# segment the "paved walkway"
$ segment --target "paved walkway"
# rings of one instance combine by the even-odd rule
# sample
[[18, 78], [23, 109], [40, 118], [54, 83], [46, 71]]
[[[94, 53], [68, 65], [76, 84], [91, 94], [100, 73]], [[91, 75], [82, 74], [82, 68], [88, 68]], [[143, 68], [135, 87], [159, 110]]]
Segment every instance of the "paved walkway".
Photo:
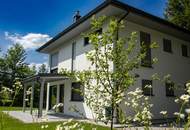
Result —
[[[24, 112], [20, 111], [3, 111], [12, 117], [17, 119], [25, 123], [29, 123], [46, 122], [54, 122], [65, 121], [69, 119], [73, 119], [74, 118], [75, 120], [82, 121], [90, 123], [95, 123], [91, 121], [90, 120], [78, 118], [69, 116], [62, 114], [58, 113], [60, 114], [47, 114], [47, 115], [42, 117], [43, 118], [38, 118], [37, 116], [37, 112], [34, 112], [34, 113], [32, 116], [29, 111]], [[156, 127], [151, 127], [151, 130], [175, 130], [177, 129], [176, 128], [160, 127], [154, 126]], [[144, 128], [142, 127], [134, 127], [130, 128], [119, 128], [116, 130], [144, 130]], [[104, 124], [99, 122], [98, 124], [103, 126], [107, 126]], [[114, 127], [122, 127], [119, 125], [114, 125]], [[177, 130], [183, 130], [183, 128], [178, 128]], [[45, 111], [44, 114], [45, 115]]]
[[[32, 116], [29, 112], [29, 111], [24, 112], [20, 111], [3, 111], [12, 117], [17, 119], [25, 123], [29, 123], [42, 122], [51, 122], [66, 121], [66, 120], [74, 118], [75, 117], [68, 116], [61, 114], [45, 114], [45, 113], [43, 114], [44, 116], [40, 118], [39, 119], [37, 115], [35, 112]], [[88, 120], [84, 119], [75, 118], [75, 120], [86, 121]]]

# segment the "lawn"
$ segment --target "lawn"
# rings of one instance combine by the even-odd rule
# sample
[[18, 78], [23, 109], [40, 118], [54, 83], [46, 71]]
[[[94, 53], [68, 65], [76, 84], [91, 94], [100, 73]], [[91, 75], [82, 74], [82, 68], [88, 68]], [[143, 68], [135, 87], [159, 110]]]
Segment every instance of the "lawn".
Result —
[[[2, 113], [1, 111], [6, 110], [6, 111], [15, 110], [21, 110], [21, 108], [16, 108], [10, 107], [12, 108], [6, 107], [0, 107], [0, 126], [0, 130], [41, 130], [41, 126], [44, 124], [45, 126], [47, 123], [48, 127], [48, 128], [44, 130], [55, 130], [56, 126], [62, 122], [43, 123], [38, 123], [26, 124], [16, 119], [14, 119], [6, 114]], [[91, 124], [85, 123], [81, 123], [81, 125], [83, 125], [85, 130], [91, 130], [93, 128], [97, 128], [97, 130], [109, 130], [109, 128], [104, 127]]]

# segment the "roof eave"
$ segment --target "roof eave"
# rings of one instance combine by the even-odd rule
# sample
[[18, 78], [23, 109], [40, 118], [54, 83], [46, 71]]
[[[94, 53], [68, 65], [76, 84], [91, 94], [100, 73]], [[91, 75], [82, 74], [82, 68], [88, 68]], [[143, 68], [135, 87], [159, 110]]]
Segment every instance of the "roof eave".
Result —
[[83, 17], [76, 22], [74, 23], [63, 31], [55, 36], [55, 37], [46, 43], [36, 50], [36, 51], [41, 52], [42, 52], [42, 50], [48, 46], [53, 42], [55, 41], [68, 32], [73, 29], [77, 26], [79, 25], [86, 20], [101, 10], [111, 4], [112, 5], [117, 7], [128, 11], [128, 12], [132, 12], [142, 16], [145, 17], [146, 17], [154, 21], [161, 23], [177, 30], [188, 34], [190, 35], [190, 31], [176, 25], [168, 21], [158, 17], [150, 14], [138, 9], [121, 2], [116, 0], [107, 0], [93, 10]]
[[60, 38], [60, 37], [76, 27], [77, 26], [79, 25], [86, 20], [91, 17], [98, 12], [109, 5], [112, 1], [113, 0], [107, 0], [100, 5], [94, 9], [86, 15], [81, 18], [76, 22], [71, 25], [64, 30], [58, 34], [53, 38], [49, 41], [37, 49], [36, 51], [40, 52], [45, 48], [51, 44], [53, 42]]

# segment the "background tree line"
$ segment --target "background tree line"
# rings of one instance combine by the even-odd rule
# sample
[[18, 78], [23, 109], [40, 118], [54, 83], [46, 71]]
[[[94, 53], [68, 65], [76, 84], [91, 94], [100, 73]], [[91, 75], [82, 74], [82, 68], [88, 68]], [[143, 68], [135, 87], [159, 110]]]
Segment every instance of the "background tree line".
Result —
[[[3, 86], [12, 89], [16, 78], [21, 80], [29, 76], [39, 73], [47, 73], [47, 66], [44, 64], [43, 64], [38, 68], [34, 65], [31, 67], [30, 68], [28, 63], [26, 63], [27, 54], [22, 45], [18, 44], [15, 44], [9, 48], [4, 55], [2, 51], [1, 50], [0, 64], [0, 92]], [[20, 93], [16, 99], [16, 101], [14, 105], [22, 105], [22, 91], [20, 91]], [[0, 100], [3, 98], [0, 94]]]

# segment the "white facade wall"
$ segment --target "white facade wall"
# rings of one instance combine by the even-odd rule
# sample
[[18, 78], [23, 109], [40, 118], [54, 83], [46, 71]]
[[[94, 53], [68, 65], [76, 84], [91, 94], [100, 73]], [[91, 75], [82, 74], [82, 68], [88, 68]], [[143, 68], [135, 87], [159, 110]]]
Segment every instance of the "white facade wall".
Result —
[[[137, 72], [140, 76], [134, 87], [142, 87], [142, 79], [144, 79], [151, 80], [151, 76], [156, 73], [157, 73], [162, 77], [170, 73], [172, 81], [182, 86], [181, 90], [182, 89], [184, 89], [184, 83], [188, 81], [190, 78], [190, 58], [188, 57], [182, 57], [181, 46], [183, 44], [188, 46], [189, 55], [190, 53], [190, 43], [187, 42], [176, 38], [166, 34], [164, 34], [155, 30], [150, 29], [130, 22], [127, 22], [125, 31], [120, 34], [124, 34], [123, 35], [129, 34], [134, 31], [138, 32], [138, 34], [142, 31], [149, 33], [151, 36], [151, 40], [152, 42], [156, 42], [159, 46], [160, 47], [156, 49], [152, 49], [152, 58], [157, 56], [158, 60], [158, 63], [154, 64], [152, 68], [141, 67], [143, 68], [139, 70], [137, 70]], [[169, 114], [169, 117], [172, 117], [174, 112], [180, 111], [178, 110], [180, 105], [178, 105], [174, 102], [175, 98], [176, 97], [167, 97], [166, 94], [165, 85], [163, 82], [157, 81], [153, 81], [153, 95], [155, 96], [151, 96], [151, 101], [154, 105], [152, 111], [154, 115], [154, 118], [163, 118], [160, 114], [159, 112], [163, 110], [167, 110]], [[172, 53], [164, 52], [163, 49], [163, 38], [165, 38], [171, 40], [172, 44]], [[180, 90], [176, 90], [174, 95], [179, 96], [180, 94]], [[130, 112], [131, 111], [126, 112], [129, 114]], [[138, 36], [139, 40], [140, 42], [140, 36], [139, 38]]]
[[[151, 36], [151, 41], [159, 43], [160, 48], [152, 50], [152, 58], [157, 57], [160, 61], [151, 68], [142, 68], [141, 70], [137, 70], [137, 72], [140, 76], [134, 88], [137, 87], [142, 87], [141, 83], [142, 79], [146, 79], [151, 80], [151, 74], [157, 73], [162, 76], [169, 74], [172, 76], [172, 80], [178, 83], [183, 85], [189, 79], [190, 75], [190, 68], [189, 70], [190, 62], [190, 57], [183, 57], [181, 53], [181, 44], [186, 44], [190, 49], [190, 43], [184, 41], [176, 38], [172, 36], [138, 25], [127, 21], [126, 29], [121, 33], [124, 37], [131, 32], [134, 31], [138, 32], [143, 31], [149, 33]], [[62, 44], [58, 50], [59, 54], [58, 61], [58, 71], [61, 71], [62, 68], [70, 70], [71, 68], [72, 47], [72, 43], [76, 41], [76, 53], [75, 70], [83, 70], [88, 69], [91, 65], [86, 58], [85, 53], [91, 49], [90, 45], [84, 46], [83, 36], [79, 35], [71, 40]], [[162, 110], [167, 110], [172, 118], [172, 112], [177, 111], [179, 107], [174, 102], [175, 97], [166, 97], [165, 90], [165, 85], [157, 81], [153, 81], [153, 94], [155, 95], [150, 98], [154, 106], [152, 111], [156, 118], [161, 118], [159, 112]], [[71, 82], [69, 81], [65, 83], [64, 113], [69, 115], [80, 116], [76, 113], [72, 113], [69, 109], [72, 105], [76, 105], [84, 114], [88, 118], [92, 118], [92, 114], [89, 108], [82, 102], [71, 102]], [[168, 53], [163, 51], [163, 37], [172, 41], [172, 49], [173, 53]], [[179, 92], [177, 90], [175, 93], [177, 97]], [[130, 112], [126, 110], [127, 114]]]

